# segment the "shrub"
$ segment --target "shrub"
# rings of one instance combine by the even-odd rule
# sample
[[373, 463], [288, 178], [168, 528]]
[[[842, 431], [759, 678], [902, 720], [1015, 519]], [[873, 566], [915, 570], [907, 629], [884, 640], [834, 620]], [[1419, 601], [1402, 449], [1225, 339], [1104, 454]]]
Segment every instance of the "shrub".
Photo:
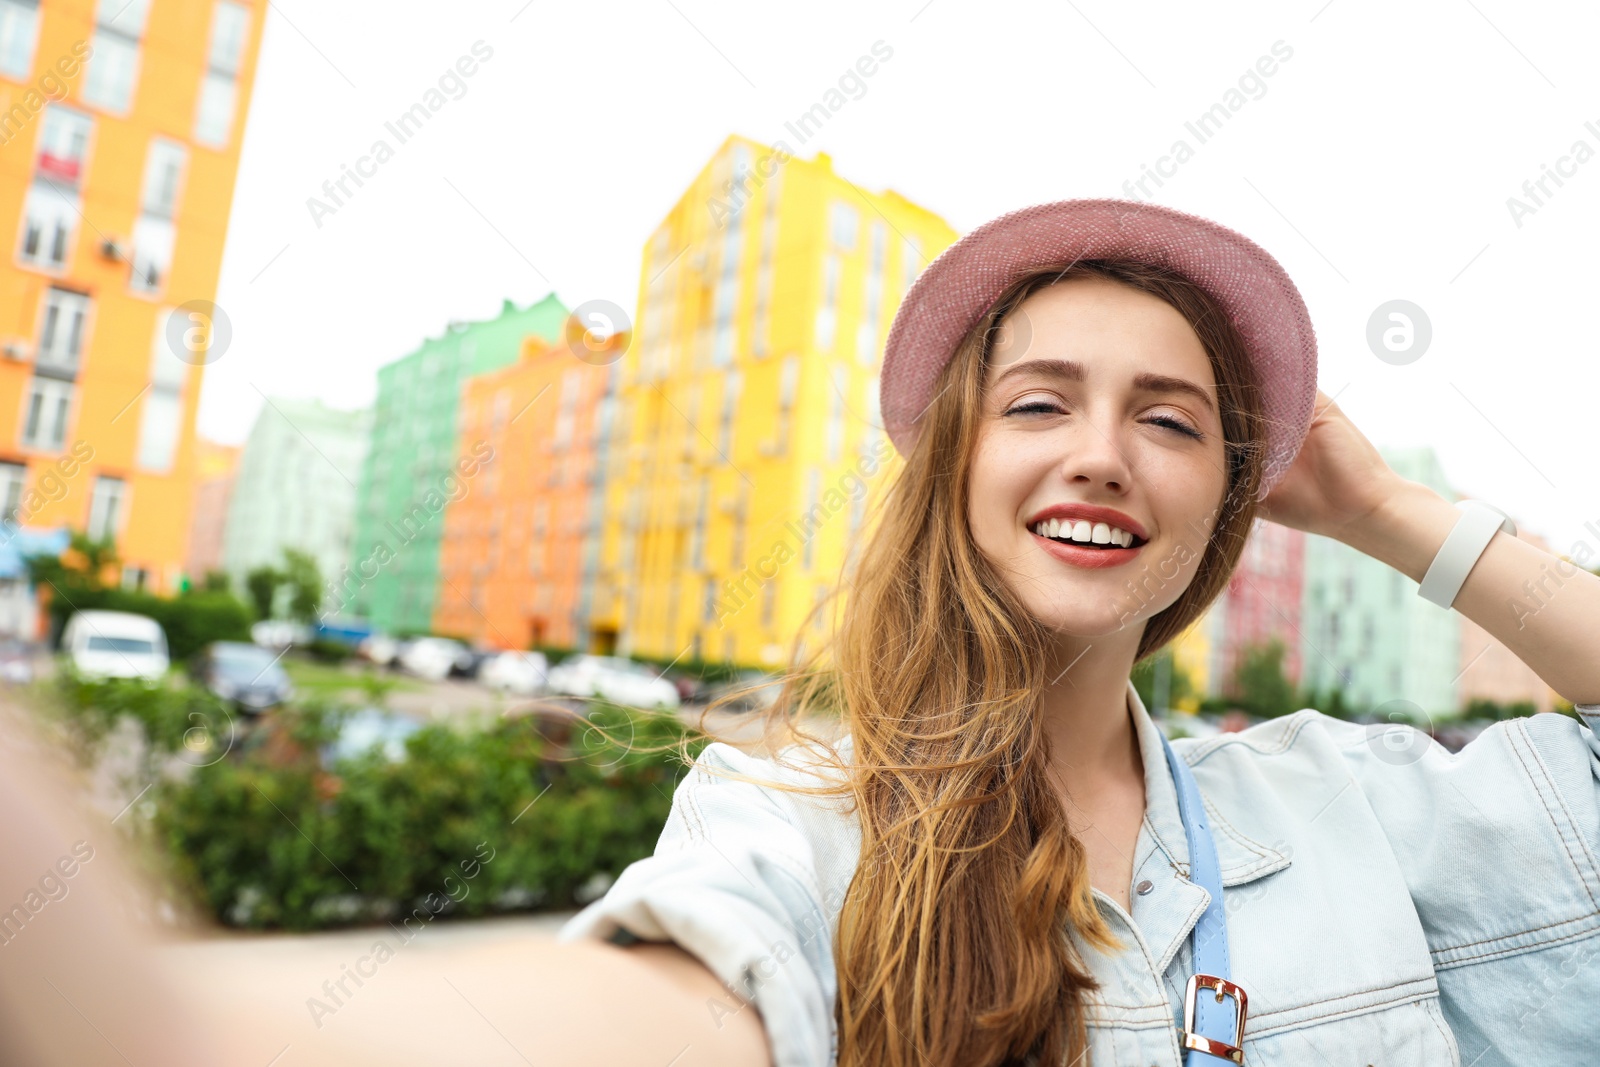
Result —
[[599, 714], [605, 731], [581, 727], [563, 755], [534, 718], [505, 719], [488, 731], [463, 733], [435, 723], [409, 738], [405, 760], [390, 763], [379, 750], [341, 762], [326, 776], [313, 756], [275, 765], [259, 750], [196, 769], [187, 782], [163, 782], [156, 797], [158, 828], [185, 877], [221, 922], [238, 925], [305, 930], [359, 920], [444, 911], [467, 915], [537, 906], [568, 907], [580, 903], [580, 891], [598, 873], [612, 878], [631, 862], [650, 854], [670, 808], [674, 762], [667, 749], [682, 733], [672, 716], [633, 716], [613, 708]]

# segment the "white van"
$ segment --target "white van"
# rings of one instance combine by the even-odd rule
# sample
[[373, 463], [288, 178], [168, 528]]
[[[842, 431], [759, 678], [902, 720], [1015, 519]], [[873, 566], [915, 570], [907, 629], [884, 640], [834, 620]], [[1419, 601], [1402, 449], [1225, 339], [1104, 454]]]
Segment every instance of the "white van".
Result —
[[63, 631], [61, 648], [79, 674], [93, 678], [139, 678], [158, 682], [169, 669], [168, 647], [164, 632], [154, 619], [130, 613], [99, 610], [85, 610], [74, 613]]

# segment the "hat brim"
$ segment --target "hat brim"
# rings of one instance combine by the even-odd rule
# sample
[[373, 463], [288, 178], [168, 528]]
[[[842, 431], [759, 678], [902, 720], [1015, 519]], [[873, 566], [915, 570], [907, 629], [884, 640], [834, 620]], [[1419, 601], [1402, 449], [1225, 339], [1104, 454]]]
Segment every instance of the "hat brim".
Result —
[[1317, 352], [1313, 325], [1300, 293], [1277, 260], [1249, 238], [1209, 220], [1170, 208], [1121, 199], [1076, 199], [1022, 208], [987, 222], [945, 249], [917, 278], [899, 306], [888, 336], [880, 382], [880, 412], [886, 432], [901, 455], [911, 454], [921, 418], [932, 402], [938, 377], [960, 342], [1014, 280], [1039, 266], [1092, 258], [1125, 258], [1173, 269], [1204, 289], [1221, 305], [1243, 338], [1259, 379], [1267, 436], [1260, 496], [1264, 498], [1290, 468], [1310, 427], [1316, 394]]

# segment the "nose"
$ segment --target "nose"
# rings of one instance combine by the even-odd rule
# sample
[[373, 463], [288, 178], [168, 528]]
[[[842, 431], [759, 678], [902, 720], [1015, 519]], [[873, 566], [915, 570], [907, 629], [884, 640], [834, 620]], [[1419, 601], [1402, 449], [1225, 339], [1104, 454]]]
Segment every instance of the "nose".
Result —
[[1131, 467], [1116, 418], [1099, 414], [1080, 420], [1062, 462], [1062, 473], [1068, 481], [1082, 486], [1107, 489], [1116, 492], [1124, 492], [1131, 486]]

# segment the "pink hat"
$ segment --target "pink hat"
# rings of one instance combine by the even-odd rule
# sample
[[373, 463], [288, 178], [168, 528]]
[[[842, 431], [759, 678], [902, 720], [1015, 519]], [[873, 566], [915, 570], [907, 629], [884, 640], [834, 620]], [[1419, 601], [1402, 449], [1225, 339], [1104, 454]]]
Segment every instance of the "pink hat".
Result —
[[902, 301], [889, 332], [880, 383], [880, 410], [888, 436], [903, 456], [909, 454], [917, 438], [919, 419], [933, 401], [936, 380], [960, 341], [1014, 279], [1036, 267], [1082, 259], [1125, 258], [1173, 269], [1209, 292], [1220, 303], [1244, 338], [1260, 381], [1268, 439], [1260, 496], [1264, 497], [1289, 469], [1310, 427], [1317, 385], [1317, 348], [1312, 324], [1302, 297], [1280, 264], [1255, 242], [1210, 220], [1166, 207], [1120, 199], [1076, 199], [1022, 208], [983, 224], [946, 249], [918, 277]]

